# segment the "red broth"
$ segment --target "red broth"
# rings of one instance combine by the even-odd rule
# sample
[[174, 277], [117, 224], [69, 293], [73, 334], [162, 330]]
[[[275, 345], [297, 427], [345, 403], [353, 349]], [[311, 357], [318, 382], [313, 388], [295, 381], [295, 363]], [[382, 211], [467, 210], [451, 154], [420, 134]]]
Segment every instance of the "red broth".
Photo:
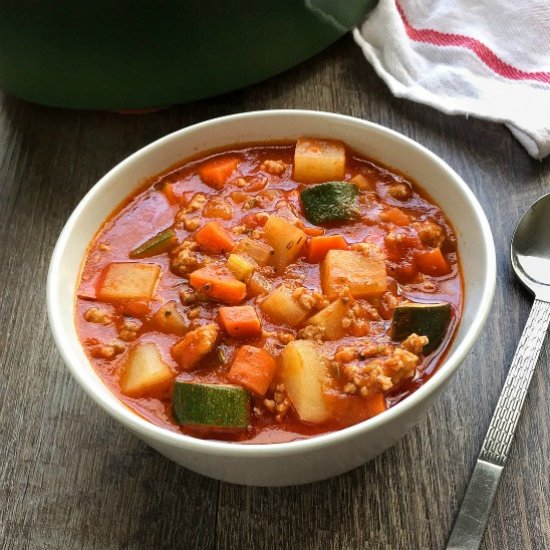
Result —
[[[92, 364], [110, 390], [135, 413], [164, 428], [198, 437], [245, 443], [275, 443], [305, 438], [341, 429], [379, 413], [406, 398], [428, 380], [440, 364], [459, 323], [463, 301], [463, 285], [454, 232], [445, 215], [421, 188], [406, 176], [346, 149], [344, 181], [357, 183], [359, 190], [353, 219], [313, 224], [306, 218], [300, 192], [316, 184], [293, 180], [295, 143], [236, 146], [184, 162], [149, 180], [112, 213], [91, 243], [84, 260], [75, 307], [75, 320], [80, 340]], [[190, 274], [206, 265], [225, 266], [229, 251], [209, 255], [195, 240], [195, 234], [210, 221], [224, 228], [236, 244], [245, 237], [268, 246], [263, 230], [268, 215], [273, 215], [306, 232], [305, 243], [295, 259], [284, 269], [255, 265], [255, 271], [275, 289], [284, 284], [292, 290], [292, 298], [307, 310], [304, 320], [293, 326], [274, 318], [261, 307], [266, 295], [253, 296], [247, 281], [246, 294], [238, 303], [227, 304], [190, 285]], [[246, 428], [233, 429], [177, 423], [173, 409], [174, 381], [235, 385], [235, 378], [229, 375], [238, 348], [251, 345], [271, 355], [277, 366], [265, 395], [249, 392], [249, 420]], [[325, 334], [307, 323], [309, 319], [333, 301], [327, 298], [321, 283], [320, 261], [307, 261], [314, 236], [342, 236], [351, 250], [366, 242], [382, 253], [386, 276], [385, 291], [355, 298], [346, 286], [346, 320], [342, 320], [342, 336], [328, 341]], [[281, 355], [286, 347], [309, 339], [323, 357], [322, 397], [328, 412], [322, 420], [302, 419], [281, 378]], [[452, 312], [441, 343], [426, 356], [409, 344], [393, 340], [391, 325], [394, 308], [412, 301], [422, 303], [447, 302]], [[151, 299], [102, 299], [106, 273], [111, 263], [145, 263], [160, 266], [161, 274]], [[163, 362], [172, 372], [171, 381], [125, 393], [122, 381], [133, 348], [153, 342]], [[171, 349], [191, 331], [214, 323], [220, 330], [212, 349], [191, 366], [178, 363]], [[219, 307], [252, 305], [262, 330], [244, 338], [231, 337], [220, 320]], [[176, 235], [166, 251], [140, 259], [130, 258], [131, 251], [169, 227]], [[186, 325], [179, 334], [163, 332], [151, 319], [163, 304], [171, 301]], [[204, 176], [203, 167], [220, 158], [222, 167]], [[183, 242], [192, 243], [187, 257], [176, 258]], [[403, 366], [403, 357], [414, 362], [411, 353], [417, 358], [417, 364]], [[218, 180], [205, 183], [213, 173]]]

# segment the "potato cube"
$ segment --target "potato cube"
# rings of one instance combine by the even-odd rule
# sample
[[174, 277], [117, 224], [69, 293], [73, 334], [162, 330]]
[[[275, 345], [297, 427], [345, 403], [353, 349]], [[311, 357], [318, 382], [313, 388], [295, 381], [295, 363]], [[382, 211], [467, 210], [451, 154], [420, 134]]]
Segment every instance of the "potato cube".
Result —
[[330, 250], [321, 266], [321, 283], [323, 291], [329, 299], [334, 299], [348, 291], [353, 297], [366, 297], [381, 294], [386, 290], [387, 283], [385, 263], [382, 253], [373, 251], [370, 255], [364, 251], [352, 250]]
[[172, 381], [175, 377], [175, 372], [164, 362], [156, 345], [150, 341], [143, 343], [139, 343], [130, 350], [127, 360], [123, 367], [120, 380], [120, 386], [122, 391], [125, 395], [133, 397], [146, 396], [156, 396], [160, 395], [168, 390]]
[[293, 262], [298, 257], [306, 242], [307, 236], [302, 230], [286, 220], [277, 216], [270, 215], [264, 227], [264, 235], [269, 244], [273, 247], [274, 253], [272, 257], [272, 263], [278, 273], [282, 272], [286, 266]]
[[307, 324], [325, 328], [324, 335], [327, 340], [337, 340], [345, 335], [345, 331], [343, 327], [342, 322], [349, 309], [350, 300], [345, 298], [341, 298], [329, 304], [329, 305], [308, 319]]
[[301, 138], [297, 140], [294, 158], [294, 179], [298, 181], [307, 183], [324, 182], [334, 180], [342, 180], [345, 175], [345, 166], [346, 154], [344, 144], [338, 141], [313, 139], [309, 138]]
[[327, 361], [321, 352], [320, 346], [311, 340], [295, 340], [286, 345], [281, 355], [281, 377], [286, 389], [289, 399], [301, 419], [307, 422], [318, 423], [327, 420], [331, 412], [325, 397], [323, 384], [327, 373]]
[[161, 267], [156, 264], [147, 263], [122, 262], [118, 263], [111, 263], [106, 270], [98, 291], [98, 299], [109, 302], [132, 300], [148, 300], [153, 299], [161, 272]]
[[180, 336], [186, 333], [188, 327], [185, 319], [182, 314], [178, 311], [176, 300], [172, 300], [165, 303], [150, 319], [150, 327], [161, 332], [168, 334], [175, 334]]
[[308, 311], [300, 306], [296, 300], [292, 297], [293, 289], [284, 285], [281, 285], [267, 296], [260, 304], [260, 308], [265, 315], [275, 322], [284, 323], [292, 327], [298, 325], [306, 316]]

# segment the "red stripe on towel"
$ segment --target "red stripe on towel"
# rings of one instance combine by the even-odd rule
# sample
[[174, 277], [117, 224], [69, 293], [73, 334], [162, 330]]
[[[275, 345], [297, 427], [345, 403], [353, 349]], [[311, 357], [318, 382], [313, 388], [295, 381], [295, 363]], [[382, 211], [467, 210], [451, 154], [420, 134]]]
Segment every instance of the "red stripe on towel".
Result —
[[550, 84], [550, 73], [546, 72], [529, 72], [523, 71], [505, 62], [501, 59], [488, 47], [479, 40], [462, 35], [442, 32], [430, 29], [415, 29], [409, 22], [399, 1], [395, 0], [396, 6], [402, 20], [408, 36], [411, 40], [433, 44], [439, 46], [456, 46], [466, 48], [470, 50], [487, 66], [496, 73], [506, 78], [514, 80], [534, 80], [540, 82]]

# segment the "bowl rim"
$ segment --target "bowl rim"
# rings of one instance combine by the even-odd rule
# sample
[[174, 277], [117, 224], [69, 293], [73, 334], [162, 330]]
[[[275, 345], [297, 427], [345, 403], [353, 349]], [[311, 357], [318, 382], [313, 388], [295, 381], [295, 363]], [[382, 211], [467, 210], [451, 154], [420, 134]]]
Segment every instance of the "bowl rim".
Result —
[[[57, 347], [65, 365], [82, 388], [102, 409], [135, 433], [160, 444], [175, 446], [184, 450], [224, 457], [276, 457], [284, 455], [308, 453], [330, 446], [339, 444], [379, 428], [402, 416], [424, 400], [428, 401], [450, 379], [474, 344], [488, 316], [496, 287], [496, 255], [492, 233], [484, 211], [472, 191], [457, 173], [437, 155], [416, 141], [396, 131], [363, 119], [331, 112], [300, 109], [276, 109], [245, 112], [218, 117], [182, 128], [153, 141], [119, 162], [94, 184], [80, 201], [65, 224], [59, 236], [50, 261], [47, 280], [47, 310], [50, 327]], [[245, 119], [261, 117], [271, 118], [290, 115], [323, 119], [329, 125], [333, 122], [361, 125], [373, 133], [385, 134], [397, 140], [402, 141], [445, 171], [464, 196], [475, 214], [482, 230], [482, 244], [485, 256], [484, 277], [480, 283], [484, 291], [472, 323], [467, 329], [460, 344], [444, 360], [442, 364], [424, 384], [408, 397], [379, 415], [343, 429], [300, 440], [278, 443], [242, 443], [202, 439], [169, 430], [156, 425], [138, 415], [115, 396], [121, 407], [114, 408], [104, 394], [89, 387], [81, 370], [81, 363], [72, 356], [63, 342], [70, 336], [65, 330], [60, 311], [56, 306], [58, 294], [57, 280], [65, 251], [72, 232], [91, 200], [120, 172], [144, 155], [153, 153], [171, 142], [208, 127], [217, 125], [236, 124]], [[106, 393], [114, 395], [106, 384], [101, 379]]]

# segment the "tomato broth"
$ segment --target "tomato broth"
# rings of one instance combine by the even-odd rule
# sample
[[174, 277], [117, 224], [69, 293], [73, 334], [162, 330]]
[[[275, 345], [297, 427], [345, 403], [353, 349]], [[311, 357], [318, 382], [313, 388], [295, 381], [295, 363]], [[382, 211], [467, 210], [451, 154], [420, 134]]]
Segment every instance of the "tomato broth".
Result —
[[275, 443], [305, 438], [337, 430], [379, 414], [407, 397], [427, 381], [441, 363], [459, 323], [463, 301], [463, 286], [455, 234], [447, 217], [415, 181], [334, 141], [302, 138], [296, 142], [235, 146], [191, 159], [149, 179], [108, 218], [91, 243], [83, 263], [75, 307], [75, 319], [80, 340], [95, 369], [111, 391], [135, 413], [164, 428], [198, 437], [245, 443]]

